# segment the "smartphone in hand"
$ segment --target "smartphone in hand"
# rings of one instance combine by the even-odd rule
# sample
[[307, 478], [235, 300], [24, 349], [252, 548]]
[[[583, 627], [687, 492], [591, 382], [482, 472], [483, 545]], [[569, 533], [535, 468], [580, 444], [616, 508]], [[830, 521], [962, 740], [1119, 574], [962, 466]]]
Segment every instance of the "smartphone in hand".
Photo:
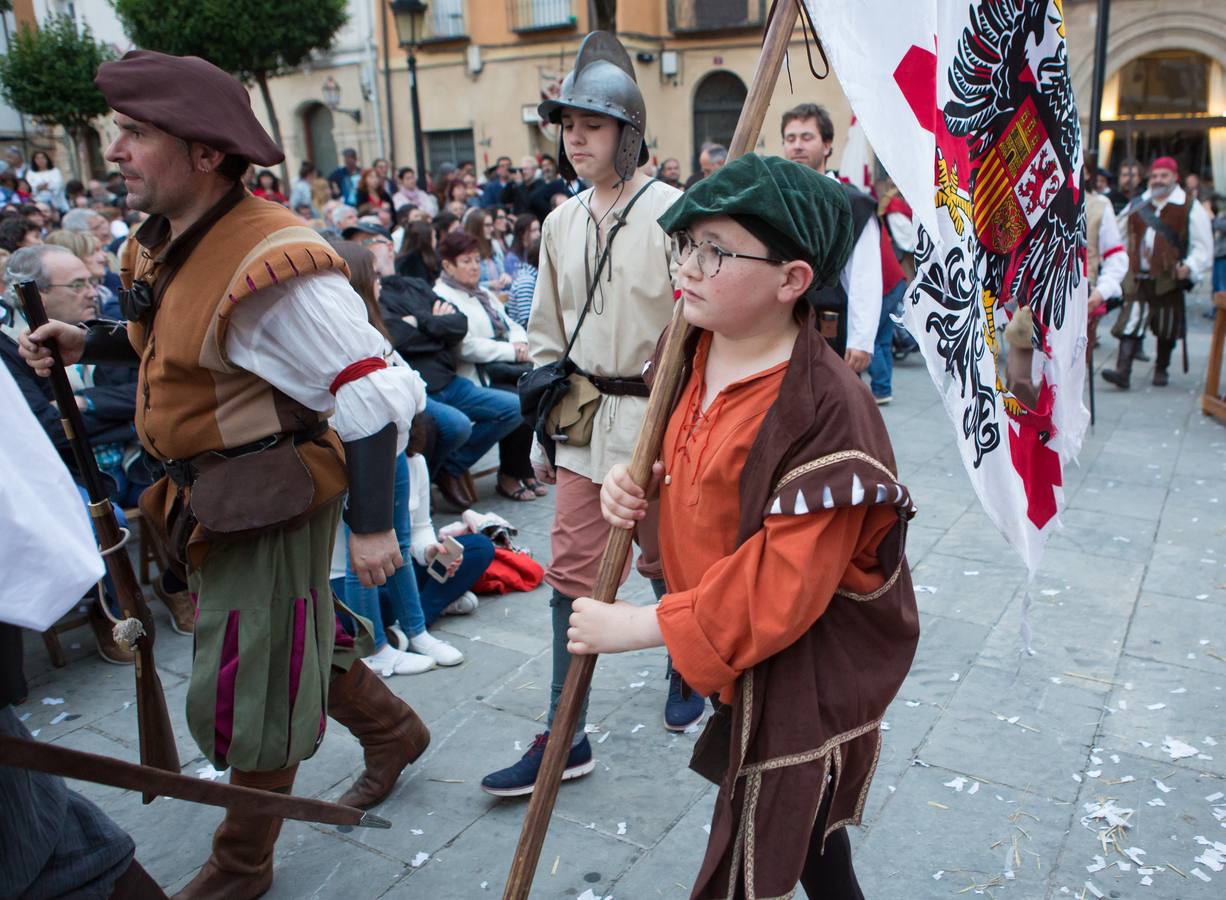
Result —
[[463, 549], [457, 540], [449, 536], [442, 541], [443, 548], [428, 565], [427, 572], [433, 579], [440, 583], [446, 582], [450, 576], [448, 571], [452, 564], [463, 555]]

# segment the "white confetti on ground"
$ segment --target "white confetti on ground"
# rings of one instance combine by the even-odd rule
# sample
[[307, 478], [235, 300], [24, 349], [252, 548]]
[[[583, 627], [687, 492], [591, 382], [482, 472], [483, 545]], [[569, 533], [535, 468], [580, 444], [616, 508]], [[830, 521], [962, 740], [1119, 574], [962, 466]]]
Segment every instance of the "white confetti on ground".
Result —
[[629, 684], [629, 688], [634, 689], [641, 688], [645, 686], [645, 682], [641, 681], [637, 682], [633, 682]]
[[937, 588], [933, 586], [923, 585], [914, 585], [914, 591], [917, 593], [926, 593], [933, 594], [937, 593]]
[[198, 778], [210, 780], [217, 780], [223, 776], [223, 772], [219, 771], [210, 764], [196, 770], [196, 774]]
[[488, 890], [489, 881], [482, 881], [480, 887], [483, 890]]
[[951, 788], [960, 793], [963, 791], [968, 781], [965, 777], [958, 776], [942, 785]]
[[65, 702], [63, 698], [45, 697], [41, 700], [42, 705], [46, 705], [50, 706], [57, 705], [61, 705]]
[[50, 721], [49, 725], [57, 725], [61, 723], [70, 717], [70, 714], [66, 712], [61, 712]]
[[425, 852], [418, 852], [410, 862], [410, 866], [414, 868], [419, 868], [430, 859], [430, 854]]
[[944, 870], [939, 870], [932, 875], [933, 880], [940, 880], [944, 874]]
[[1147, 705], [1147, 710], [1153, 711], [1160, 710], [1166, 708], [1166, 703], [1159, 702]]
[[1176, 760], [1195, 756], [1199, 753], [1196, 748], [1180, 740], [1167, 735], [1163, 741], [1162, 748], [1172, 760]]
[[958, 682], [960, 679], [960, 673], [954, 673], [949, 680], [952, 682]]
[[618, 822], [617, 827], [616, 834], [620, 836], [626, 835], [627, 831], [627, 822]]
[[1153, 778], [1153, 780], [1158, 789], [1164, 793], [1171, 793], [1174, 789], [1165, 785], [1162, 781], [1157, 778]]
[[1062, 592], [1058, 589], [1045, 589], [1040, 592], [1042, 596], [1056, 596]]
[[602, 734], [600, 738], [598, 738], [597, 743], [602, 745], [611, 735], [611, 731], [606, 733]]
[[420, 836], [424, 834], [424, 831], [421, 829], [414, 828], [410, 830], [413, 835]]
[[1156, 797], [1146, 802], [1148, 806], [1155, 807], [1163, 807], [1166, 805], [1164, 799], [1163, 801], [1160, 797]]
[[645, 727], [646, 726], [642, 723], [637, 723], [631, 730], [632, 735]]

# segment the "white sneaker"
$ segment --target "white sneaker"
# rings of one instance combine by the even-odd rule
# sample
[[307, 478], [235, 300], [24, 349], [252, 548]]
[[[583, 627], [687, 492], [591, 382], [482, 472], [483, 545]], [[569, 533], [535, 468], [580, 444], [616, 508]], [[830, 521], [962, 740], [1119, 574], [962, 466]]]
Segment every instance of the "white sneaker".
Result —
[[478, 610], [479, 602], [475, 594], [470, 591], [467, 591], [456, 600], [443, 609], [442, 615], [468, 615]]
[[436, 661], [432, 657], [416, 653], [405, 653], [394, 648], [389, 644], [380, 649], [377, 653], [364, 659], [365, 663], [382, 676], [421, 674], [432, 669], [436, 666]]
[[463, 653], [451, 645], [431, 635], [427, 631], [423, 632], [410, 638], [410, 646], [415, 653], [430, 657], [433, 661], [442, 666], [454, 666], [462, 662], [464, 658]]
[[404, 631], [395, 625], [385, 626], [385, 636], [389, 645], [400, 651], [405, 652], [409, 651], [409, 643], [408, 638]]

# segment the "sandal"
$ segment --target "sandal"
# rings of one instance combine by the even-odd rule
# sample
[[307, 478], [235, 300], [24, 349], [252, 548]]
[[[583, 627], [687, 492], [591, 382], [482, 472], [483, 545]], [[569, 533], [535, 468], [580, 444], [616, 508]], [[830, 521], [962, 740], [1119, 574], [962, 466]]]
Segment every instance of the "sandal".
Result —
[[538, 497], [543, 497], [547, 495], [548, 491], [547, 486], [542, 483], [535, 478], [522, 479], [522, 484], [529, 489]]
[[501, 482], [496, 482], [495, 486], [495, 490], [498, 495], [517, 502], [523, 502], [535, 500], [537, 496], [535, 492], [530, 488], [520, 483], [518, 487], [511, 492], [502, 486]]

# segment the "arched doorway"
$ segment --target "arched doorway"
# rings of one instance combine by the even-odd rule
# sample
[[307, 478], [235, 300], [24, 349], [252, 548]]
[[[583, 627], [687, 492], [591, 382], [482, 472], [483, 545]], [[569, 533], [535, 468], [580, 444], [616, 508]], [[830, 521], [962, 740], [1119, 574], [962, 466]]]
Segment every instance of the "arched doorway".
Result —
[[1108, 82], [1104, 90], [1101, 145], [1107, 166], [1116, 171], [1124, 160], [1137, 159], [1144, 165], [1158, 156], [1173, 156], [1179, 163], [1181, 172], [1208, 176], [1226, 162], [1226, 117], [1221, 110], [1226, 103], [1222, 66], [1204, 54], [1190, 49], [1162, 49], [1143, 54], [1126, 63]]
[[700, 81], [694, 93], [693, 106], [693, 143], [692, 165], [695, 172], [698, 167], [698, 158], [703, 145], [707, 143], [718, 143], [727, 147], [731, 142], [748, 89], [737, 75], [726, 71], [718, 71], [709, 74]]
[[307, 157], [325, 178], [338, 166], [338, 157], [333, 130], [333, 120], [331, 111], [322, 103], [315, 103], [304, 110], [302, 115]]

